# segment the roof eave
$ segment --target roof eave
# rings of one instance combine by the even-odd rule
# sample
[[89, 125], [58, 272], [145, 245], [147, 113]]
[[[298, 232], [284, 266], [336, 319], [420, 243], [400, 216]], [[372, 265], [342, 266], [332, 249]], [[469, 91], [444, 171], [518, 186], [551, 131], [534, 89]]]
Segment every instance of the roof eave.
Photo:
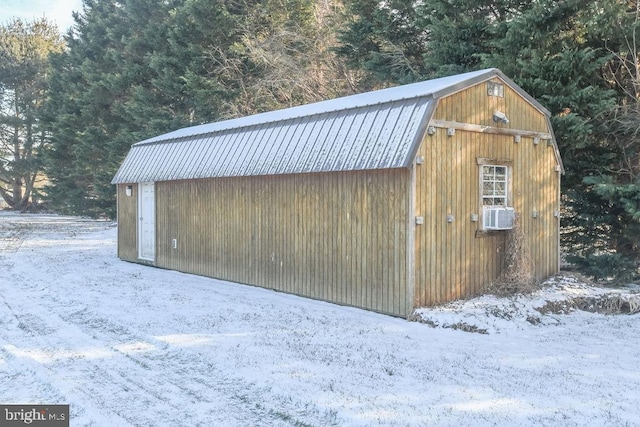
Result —
[[438, 102], [438, 98], [431, 97], [424, 115], [419, 128], [414, 137], [410, 151], [405, 161], [404, 167], [411, 167], [415, 160], [417, 154], [423, 141], [429, 125], [429, 123], [437, 107]]

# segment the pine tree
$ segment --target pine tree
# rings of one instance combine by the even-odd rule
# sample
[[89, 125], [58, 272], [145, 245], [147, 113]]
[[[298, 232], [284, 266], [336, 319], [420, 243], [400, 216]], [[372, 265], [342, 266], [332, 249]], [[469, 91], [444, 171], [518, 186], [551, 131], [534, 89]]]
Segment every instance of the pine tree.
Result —
[[637, 1], [627, 2], [608, 0], [600, 3], [593, 20], [593, 29], [590, 33], [592, 38], [601, 44], [601, 50], [609, 54], [608, 61], [602, 71], [603, 78], [616, 94], [616, 105], [600, 120], [602, 132], [605, 136], [603, 144], [616, 154], [605, 167], [594, 170], [582, 180], [585, 191], [602, 204], [610, 218], [601, 228], [604, 236], [602, 247], [585, 251], [577, 260], [600, 276], [608, 277], [637, 278], [639, 274], [638, 267], [640, 260], [640, 143], [637, 138], [640, 133], [640, 50], [637, 39], [640, 28], [640, 6]]
[[169, 50], [168, 39], [170, 12], [180, 2], [144, 0], [117, 1], [113, 0], [85, 0], [83, 13], [75, 15], [76, 25], [67, 36], [68, 50], [53, 58], [54, 69], [50, 76], [51, 98], [42, 117], [47, 121], [52, 138], [45, 157], [47, 174], [51, 182], [46, 192], [53, 207], [61, 212], [110, 217], [115, 216], [115, 195], [110, 181], [132, 143], [188, 122], [189, 111], [185, 106], [186, 95], [168, 91], [157, 82], [166, 81], [159, 77], [158, 70], [163, 70], [159, 57]]
[[351, 68], [365, 70], [369, 75], [362, 85], [362, 89], [368, 89], [382, 85], [410, 83], [429, 77], [424, 61], [427, 50], [428, 30], [422, 23], [421, 11], [429, 9], [427, 5], [420, 7], [419, 3], [396, 0], [381, 2], [374, 0], [353, 0], [347, 4], [347, 13], [348, 25], [338, 33], [339, 45], [336, 50]]
[[45, 77], [49, 68], [48, 55], [63, 48], [63, 42], [56, 26], [42, 18], [29, 23], [17, 19], [0, 28], [0, 195], [11, 208], [20, 209], [27, 207], [38, 190], [36, 186], [42, 170], [39, 153], [48, 138], [38, 120], [38, 112], [47, 96], [47, 88]]
[[382, 2], [367, 0], [353, 0], [348, 7], [350, 21], [348, 27], [339, 36], [340, 44], [337, 50], [347, 60], [349, 65], [369, 72], [371, 80], [385, 85], [389, 83], [400, 84], [475, 70], [486, 66], [484, 58], [495, 50], [496, 34], [501, 24], [511, 21], [519, 12], [524, 0], [427, 0], [419, 2], [409, 2], [401, 0]]
[[636, 174], [629, 172], [639, 161], [635, 141], [638, 110], [627, 107], [637, 101], [640, 84], [634, 77], [640, 75], [635, 47], [638, 12], [637, 2], [614, 0], [595, 2], [584, 0], [511, 0], [489, 1], [454, 0], [426, 0], [422, 2], [375, 2], [367, 0], [354, 0], [351, 9], [355, 17], [341, 37], [340, 53], [350, 58], [349, 64], [369, 72], [371, 78], [384, 84], [404, 82], [490, 67], [500, 68], [552, 112], [552, 122], [566, 170], [563, 180], [563, 198], [564, 210], [562, 241], [564, 248], [592, 264], [594, 254], [612, 252], [620, 263], [629, 265], [638, 260], [638, 252], [639, 228], [634, 220], [639, 199], [635, 196]]

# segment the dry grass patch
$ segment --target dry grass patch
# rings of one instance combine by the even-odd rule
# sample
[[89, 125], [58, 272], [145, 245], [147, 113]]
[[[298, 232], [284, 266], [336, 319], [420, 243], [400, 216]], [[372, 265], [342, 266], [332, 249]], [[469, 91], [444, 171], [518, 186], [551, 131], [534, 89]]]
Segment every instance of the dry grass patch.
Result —
[[517, 294], [528, 294], [540, 289], [540, 285], [534, 274], [534, 264], [526, 237], [520, 225], [518, 216], [516, 215], [512, 229], [507, 232], [503, 268], [499, 277], [489, 285], [487, 292], [491, 293], [497, 296], [507, 296]]
[[585, 311], [593, 313], [607, 314], [611, 315], [620, 314], [634, 314], [640, 312], [640, 295], [623, 296], [616, 294], [604, 294], [596, 297], [577, 297], [566, 300], [554, 301], [547, 301], [544, 306], [535, 309], [542, 314], [567, 314], [577, 310]]

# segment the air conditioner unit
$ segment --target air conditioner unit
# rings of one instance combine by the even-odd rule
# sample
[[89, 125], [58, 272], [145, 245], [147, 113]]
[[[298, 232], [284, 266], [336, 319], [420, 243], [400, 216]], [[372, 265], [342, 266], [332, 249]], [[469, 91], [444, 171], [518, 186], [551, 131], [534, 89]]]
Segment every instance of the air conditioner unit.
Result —
[[510, 207], [500, 207], [486, 206], [483, 211], [483, 221], [484, 229], [489, 230], [505, 230], [512, 229], [515, 217], [515, 210]]

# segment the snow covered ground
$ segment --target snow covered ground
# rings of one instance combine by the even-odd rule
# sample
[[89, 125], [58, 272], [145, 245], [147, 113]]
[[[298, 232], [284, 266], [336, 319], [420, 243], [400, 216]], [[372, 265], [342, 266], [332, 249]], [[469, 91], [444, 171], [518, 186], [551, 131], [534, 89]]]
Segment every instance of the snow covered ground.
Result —
[[[71, 426], [302, 426], [355, 425], [439, 426], [532, 425], [565, 426], [640, 425], [640, 315], [603, 315], [576, 310], [567, 314], [537, 312], [547, 301], [617, 292], [626, 298], [637, 296], [638, 287], [612, 291], [590, 287], [571, 278], [557, 278], [535, 296], [504, 299], [485, 297], [420, 311], [421, 323], [241, 285], [127, 263], [116, 259], [115, 224], [68, 217], [1, 213], [0, 222], [0, 403], [58, 403], [71, 405]], [[463, 325], [479, 334], [451, 328]]]

